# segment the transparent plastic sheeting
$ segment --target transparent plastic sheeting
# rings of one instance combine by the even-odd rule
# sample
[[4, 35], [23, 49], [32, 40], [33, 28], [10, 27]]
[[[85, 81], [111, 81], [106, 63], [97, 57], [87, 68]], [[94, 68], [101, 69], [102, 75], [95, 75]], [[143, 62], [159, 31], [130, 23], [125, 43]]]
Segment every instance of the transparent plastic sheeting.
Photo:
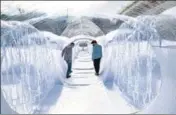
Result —
[[[1, 86], [3, 95], [10, 107], [18, 113], [33, 113], [44, 98], [56, 83], [63, 84], [67, 68], [66, 64], [61, 56], [61, 51], [70, 41], [68, 38], [55, 35], [49, 32], [40, 31], [28, 24], [23, 22], [9, 22], [1, 21]], [[125, 22], [121, 25], [119, 29], [109, 33], [105, 36], [98, 37], [97, 40], [103, 48], [103, 56], [100, 70], [105, 86], [110, 82], [116, 91], [120, 91], [128, 102], [137, 108], [142, 109], [153, 100], [157, 95], [161, 85], [161, 75], [160, 66], [156, 59], [156, 55], [151, 46], [161, 46], [163, 43], [163, 39], [166, 40], [170, 39], [174, 41], [175, 33], [175, 29], [167, 28], [169, 23], [173, 28], [175, 19], [173, 17], [157, 16], [141, 16], [133, 19], [126, 17], [118, 17]], [[80, 48], [75, 47], [74, 52], [74, 58]], [[91, 44], [88, 48], [91, 53]], [[170, 22], [166, 21], [170, 18]]]
[[[104, 82], [105, 86], [110, 87], [107, 85], [112, 84], [112, 88], [114, 88], [121, 92], [124, 98], [132, 105], [139, 109], [143, 109], [145, 107], [155, 99], [158, 94], [160, 90], [162, 78], [161, 74], [160, 65], [156, 58], [156, 55], [152, 47], [152, 46], [156, 46], [160, 47], [166, 43], [165, 41], [169, 40], [174, 41], [176, 34], [176, 22], [175, 24], [176, 19], [172, 16], [168, 17], [169, 16], [160, 15], [162, 16], [140, 16], [135, 19], [138, 21], [132, 21], [130, 20], [122, 24], [119, 29], [111, 32], [107, 34], [105, 40], [102, 40], [102, 46], [104, 46], [104, 52], [101, 64], [101, 68], [100, 70], [103, 76], [102, 78]], [[144, 26], [139, 24], [144, 24], [148, 26], [145, 29]], [[147, 28], [152, 30], [146, 30]], [[108, 67], [104, 65], [109, 65]]]
[[67, 67], [61, 55], [61, 51], [67, 39], [52, 34], [48, 32], [40, 32], [31, 26], [30, 25], [18, 22], [7, 22], [1, 21], [1, 62], [1, 87], [3, 95], [5, 99], [11, 108], [18, 113], [33, 113], [38, 106], [47, 95], [50, 90], [52, 89], [55, 84], [60, 84], [64, 81], [64, 77], [66, 73]]

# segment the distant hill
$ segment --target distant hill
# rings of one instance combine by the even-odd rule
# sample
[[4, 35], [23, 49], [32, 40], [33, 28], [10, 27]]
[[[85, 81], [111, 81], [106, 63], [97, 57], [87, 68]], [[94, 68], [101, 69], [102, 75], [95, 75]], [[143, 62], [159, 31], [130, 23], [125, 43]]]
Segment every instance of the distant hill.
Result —
[[16, 15], [10, 15], [1, 13], [1, 20], [10, 21], [23, 21], [34, 18], [39, 17], [45, 15], [45, 13], [35, 12], [27, 12], [29, 13], [25, 13]]
[[67, 18], [59, 17], [55, 19], [50, 18], [46, 18], [32, 25], [35, 27], [40, 30], [47, 31], [51, 32], [57, 35], [61, 35], [63, 31], [64, 31], [68, 24], [68, 22]]

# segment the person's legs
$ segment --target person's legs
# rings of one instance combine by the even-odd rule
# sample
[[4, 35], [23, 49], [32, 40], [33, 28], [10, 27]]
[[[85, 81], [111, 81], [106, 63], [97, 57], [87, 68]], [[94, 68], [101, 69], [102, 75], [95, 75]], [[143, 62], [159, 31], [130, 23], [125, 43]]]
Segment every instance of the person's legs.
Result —
[[67, 72], [67, 76], [66, 77], [68, 78], [72, 76], [70, 76], [72, 63], [71, 62], [67, 62], [68, 67]]
[[101, 58], [97, 59], [97, 75], [99, 75], [100, 63]]
[[96, 73], [97, 76], [99, 73], [99, 67], [100, 59], [94, 59], [94, 65]]
[[95, 71], [97, 74], [97, 65], [96, 67], [97, 63], [96, 65], [97, 60], [95, 58], [93, 61]]
[[70, 62], [70, 75], [72, 72], [72, 62]]

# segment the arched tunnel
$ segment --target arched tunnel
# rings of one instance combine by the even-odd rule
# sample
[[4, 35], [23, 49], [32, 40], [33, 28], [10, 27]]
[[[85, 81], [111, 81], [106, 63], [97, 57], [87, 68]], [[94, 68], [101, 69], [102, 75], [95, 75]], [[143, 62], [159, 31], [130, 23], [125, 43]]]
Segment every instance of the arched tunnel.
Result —
[[[150, 3], [145, 1], [132, 3], [118, 14], [101, 14], [101, 17], [105, 17], [109, 19], [110, 23], [90, 19], [86, 17], [72, 18], [63, 26], [65, 22], [60, 18], [61, 22], [56, 28], [56, 21], [47, 17], [47, 21], [42, 18], [37, 18], [21, 21], [1, 19], [1, 113], [4, 114], [89, 114], [176, 114], [176, 108], [176, 60], [176, 17], [174, 14], [176, 7], [166, 2], [156, 2]], [[102, 47], [102, 55], [100, 66], [100, 75], [96, 77], [92, 59], [92, 40], [96, 40]], [[72, 67], [71, 78], [67, 79], [66, 75], [68, 67], [61, 54], [64, 48], [71, 43], [75, 43], [72, 53]], [[143, 9], [143, 14], [135, 12], [135, 8], [140, 7], [145, 4], [150, 6], [149, 10]], [[165, 11], [160, 11], [160, 7], [165, 8]], [[111, 26], [114, 26], [112, 30]]]

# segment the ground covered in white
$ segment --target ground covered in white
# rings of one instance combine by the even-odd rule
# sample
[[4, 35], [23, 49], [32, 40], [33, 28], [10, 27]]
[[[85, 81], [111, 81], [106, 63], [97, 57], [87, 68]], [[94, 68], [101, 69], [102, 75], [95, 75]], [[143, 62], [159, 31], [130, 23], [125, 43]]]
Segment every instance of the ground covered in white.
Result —
[[[89, 55], [83, 52], [80, 52], [78, 57], [74, 62], [71, 76], [72, 77], [67, 80], [66, 81], [70, 84], [66, 86], [61, 88], [58, 87], [62, 87], [60, 85], [56, 85], [42, 103], [39, 110], [36, 112], [39, 113], [62, 114], [83, 114], [87, 113], [91, 114], [116, 113], [132, 113], [138, 111], [134, 107], [129, 104], [120, 96], [118, 92], [110, 91], [105, 87], [103, 83], [99, 77], [94, 75], [95, 73], [93, 68], [93, 64]], [[54, 99], [55, 101], [52, 100]]]

